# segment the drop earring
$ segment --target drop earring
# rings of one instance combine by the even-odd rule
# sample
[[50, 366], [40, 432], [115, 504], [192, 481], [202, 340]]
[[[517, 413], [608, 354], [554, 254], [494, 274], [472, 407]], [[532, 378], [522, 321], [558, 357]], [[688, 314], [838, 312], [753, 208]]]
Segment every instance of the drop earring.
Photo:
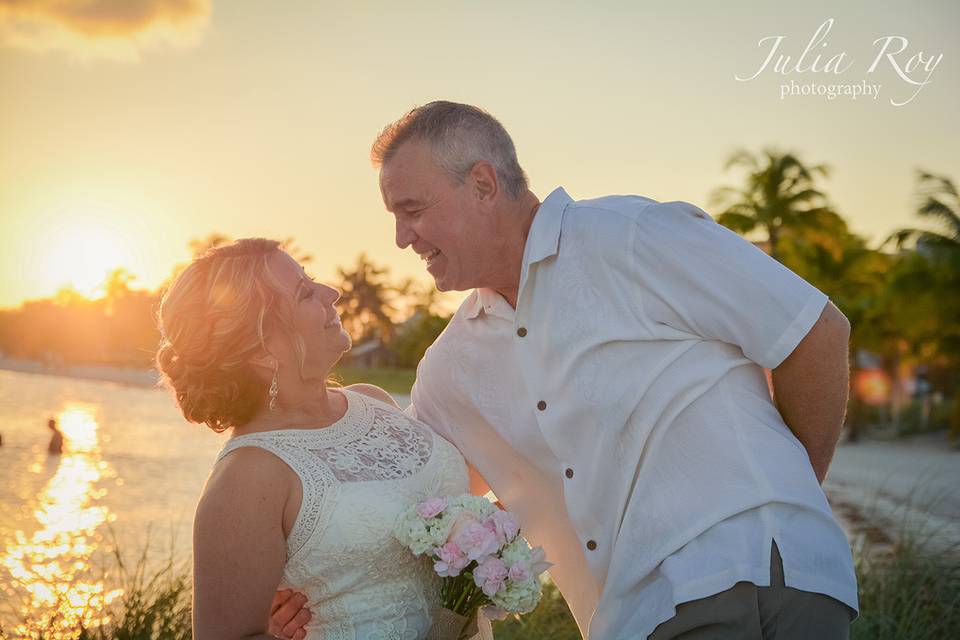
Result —
[[278, 376], [279, 364], [275, 363], [274, 371], [270, 387], [268, 392], [269, 398], [269, 411], [277, 411], [278, 385]]

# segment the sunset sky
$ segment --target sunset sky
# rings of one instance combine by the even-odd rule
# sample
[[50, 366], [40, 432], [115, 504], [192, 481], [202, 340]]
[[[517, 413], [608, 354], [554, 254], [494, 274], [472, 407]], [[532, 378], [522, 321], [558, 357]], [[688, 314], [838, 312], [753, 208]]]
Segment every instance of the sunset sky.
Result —
[[[916, 167], [960, 180], [960, 46], [956, 37], [960, 6], [956, 1], [806, 3], [733, 2], [373, 2], [149, 0], [0, 1], [0, 308], [52, 294], [67, 283], [91, 294], [108, 269], [122, 265], [137, 277], [132, 286], [154, 288], [189, 256], [188, 241], [208, 235], [292, 237], [314, 257], [313, 273], [326, 279], [362, 251], [400, 276], [427, 277], [417, 257], [394, 246], [392, 218], [384, 211], [367, 151], [378, 130], [413, 106], [438, 98], [469, 102], [491, 110], [511, 132], [534, 190], [541, 198], [561, 184], [577, 199], [622, 192], [697, 203], [712, 212], [707, 196], [719, 185], [738, 184], [741, 175], [722, 168], [732, 150], [770, 146], [797, 151], [807, 163], [828, 163], [834, 171], [823, 187], [855, 231], [877, 241], [897, 227], [916, 224], [910, 208]], [[835, 21], [817, 50], [822, 62], [843, 52], [849, 68], [839, 74], [795, 71], [785, 77], [767, 69], [749, 82], [736, 81], [758, 70], [772, 45], [761, 37], [783, 35], [780, 52], [796, 57], [828, 17]], [[922, 50], [925, 61], [943, 55], [927, 77], [921, 64], [912, 77], [929, 80], [907, 105], [891, 106], [916, 92], [884, 58], [868, 73], [885, 35], [908, 39], [900, 64]], [[781, 83], [882, 86], [878, 98], [779, 97]]]

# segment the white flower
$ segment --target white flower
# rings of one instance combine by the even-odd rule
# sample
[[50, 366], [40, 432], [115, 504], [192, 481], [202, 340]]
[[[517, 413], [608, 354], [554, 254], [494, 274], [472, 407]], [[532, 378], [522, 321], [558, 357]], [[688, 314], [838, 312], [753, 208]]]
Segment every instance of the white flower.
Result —
[[541, 547], [531, 548], [528, 542], [522, 537], [518, 537], [513, 542], [506, 544], [500, 554], [506, 565], [511, 568], [521, 563], [526, 569], [530, 576], [537, 576], [547, 570], [552, 564], [545, 561], [545, 555]]
[[502, 609], [512, 613], [527, 613], [533, 610], [539, 602], [542, 594], [540, 583], [535, 577], [527, 580], [516, 582], [508, 579], [504, 588], [490, 597], [493, 604]]
[[418, 516], [414, 506], [400, 514], [394, 527], [394, 535], [401, 543], [417, 556], [421, 555], [435, 546], [429, 532], [424, 519]]
[[494, 513], [497, 509], [486, 497], [464, 494], [452, 500], [448, 509], [452, 508], [456, 510], [460, 510], [465, 511], [474, 515], [478, 521], [484, 521]]

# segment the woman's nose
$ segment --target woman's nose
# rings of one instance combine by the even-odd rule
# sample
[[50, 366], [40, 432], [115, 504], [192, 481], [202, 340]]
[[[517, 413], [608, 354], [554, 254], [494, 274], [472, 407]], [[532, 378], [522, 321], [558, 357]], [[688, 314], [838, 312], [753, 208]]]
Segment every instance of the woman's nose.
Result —
[[329, 304], [333, 304], [337, 302], [340, 298], [341, 294], [340, 290], [334, 287], [328, 285], [324, 285], [324, 296], [329, 302]]

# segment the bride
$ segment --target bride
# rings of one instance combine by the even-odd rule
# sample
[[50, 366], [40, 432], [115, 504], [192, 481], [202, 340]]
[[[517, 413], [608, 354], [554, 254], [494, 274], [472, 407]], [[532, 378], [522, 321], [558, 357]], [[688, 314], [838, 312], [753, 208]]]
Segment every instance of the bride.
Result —
[[[231, 435], [217, 458], [197, 507], [194, 528], [194, 637], [199, 638], [270, 638], [284, 630], [268, 628], [273, 603], [284, 600], [284, 589], [306, 594], [303, 616], [309, 608], [312, 617], [294, 638], [380, 638], [417, 639], [427, 637], [438, 598], [438, 581], [428, 560], [413, 556], [390, 535], [397, 514], [411, 504], [437, 494], [459, 494], [468, 491], [468, 467], [454, 447], [424, 425], [406, 416], [386, 392], [372, 385], [330, 386], [326, 381], [333, 366], [351, 346], [334, 307], [340, 292], [310, 279], [301, 266], [274, 241], [257, 238], [213, 249], [193, 262], [177, 277], [161, 300], [159, 322], [162, 339], [156, 362], [186, 419]], [[297, 618], [290, 628], [300, 627], [304, 618]]]

